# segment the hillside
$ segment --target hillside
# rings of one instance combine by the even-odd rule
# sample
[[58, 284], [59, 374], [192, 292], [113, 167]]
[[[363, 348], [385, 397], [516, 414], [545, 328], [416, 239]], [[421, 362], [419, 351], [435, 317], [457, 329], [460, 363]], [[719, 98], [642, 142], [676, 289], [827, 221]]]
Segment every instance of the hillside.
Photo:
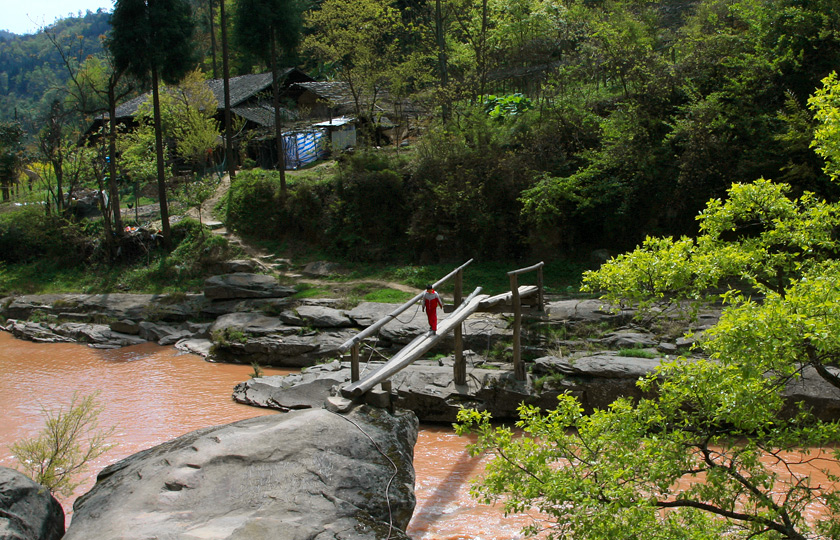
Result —
[[89, 56], [101, 54], [102, 48], [101, 38], [109, 29], [109, 12], [88, 12], [84, 17], [72, 17], [58, 21], [37, 34], [17, 35], [6, 32], [0, 33], [0, 122], [18, 117], [27, 129], [38, 122], [53, 99], [61, 96], [61, 90], [66, 84], [68, 74], [60, 55], [46, 33], [54, 35], [59, 43], [65, 46], [74, 59], [82, 60]]

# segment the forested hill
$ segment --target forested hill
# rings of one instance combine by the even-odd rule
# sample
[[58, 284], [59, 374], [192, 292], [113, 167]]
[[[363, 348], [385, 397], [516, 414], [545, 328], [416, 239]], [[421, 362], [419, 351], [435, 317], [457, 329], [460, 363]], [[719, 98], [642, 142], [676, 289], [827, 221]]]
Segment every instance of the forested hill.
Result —
[[37, 34], [23, 35], [0, 32], [0, 122], [17, 118], [27, 127], [37, 123], [44, 115], [51, 101], [60, 96], [60, 89], [64, 87], [68, 78], [68, 73], [60, 54], [48, 36], [53, 35], [71, 52], [73, 57], [82, 60], [91, 55], [98, 55], [102, 50], [101, 38], [109, 29], [109, 13], [99, 10], [80, 17], [72, 17], [58, 21]]

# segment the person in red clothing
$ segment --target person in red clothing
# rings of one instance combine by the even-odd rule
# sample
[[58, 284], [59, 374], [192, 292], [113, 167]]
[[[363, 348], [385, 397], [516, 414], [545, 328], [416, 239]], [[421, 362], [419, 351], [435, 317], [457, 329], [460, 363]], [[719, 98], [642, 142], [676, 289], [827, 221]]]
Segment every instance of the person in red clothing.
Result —
[[435, 334], [437, 329], [437, 307], [443, 308], [443, 304], [441, 298], [438, 293], [434, 290], [433, 286], [430, 284], [426, 286], [426, 290], [422, 297], [422, 303], [423, 311], [426, 313], [429, 325], [431, 329], [431, 334]]

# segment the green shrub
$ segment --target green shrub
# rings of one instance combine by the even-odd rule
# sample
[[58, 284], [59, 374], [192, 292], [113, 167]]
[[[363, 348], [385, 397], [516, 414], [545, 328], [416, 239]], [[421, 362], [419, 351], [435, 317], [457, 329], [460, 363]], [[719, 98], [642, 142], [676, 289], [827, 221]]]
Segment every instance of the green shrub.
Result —
[[298, 181], [290, 184], [286, 198], [281, 206], [277, 208], [279, 228], [275, 233], [276, 237], [299, 241], [304, 241], [318, 246], [324, 242], [324, 233], [328, 226], [325, 210], [332, 193], [332, 185], [330, 181]]
[[82, 263], [92, 251], [93, 244], [85, 233], [84, 225], [75, 225], [56, 217], [46, 215], [42, 206], [31, 206], [0, 215], [0, 260], [13, 264], [29, 262], [42, 257], [56, 258], [66, 263]]
[[399, 162], [390, 160], [386, 154], [379, 152], [363, 152], [354, 155], [341, 164], [334, 182], [334, 196], [328, 210], [329, 223], [328, 236], [332, 250], [353, 261], [378, 261], [394, 259], [397, 254], [405, 253], [406, 229], [410, 214]]
[[627, 357], [644, 358], [652, 359], [657, 357], [657, 355], [651, 351], [639, 348], [623, 348], [618, 351], [618, 355]]
[[223, 329], [214, 331], [212, 333], [211, 338], [215, 346], [226, 346], [235, 343], [243, 344], [248, 342], [248, 335], [242, 331], [231, 327], [228, 327]]
[[45, 419], [45, 426], [37, 437], [12, 444], [10, 449], [24, 472], [34, 480], [54, 493], [69, 497], [81, 483], [73, 479], [85, 471], [89, 462], [95, 459], [114, 445], [105, 442], [114, 433], [114, 428], [106, 429], [99, 429], [98, 417], [104, 408], [96, 402], [96, 394], [81, 398], [75, 392], [67, 409], [49, 410], [41, 408]]
[[280, 202], [280, 184], [279, 173], [258, 169], [238, 173], [229, 191], [228, 205], [226, 213], [228, 226], [243, 234], [260, 238], [276, 238], [278, 233], [278, 214]]

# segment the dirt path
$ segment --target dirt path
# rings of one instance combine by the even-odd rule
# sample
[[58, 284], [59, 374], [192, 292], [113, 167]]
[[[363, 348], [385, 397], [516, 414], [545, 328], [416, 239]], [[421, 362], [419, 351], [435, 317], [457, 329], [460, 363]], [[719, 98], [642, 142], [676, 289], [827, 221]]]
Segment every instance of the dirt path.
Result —
[[[213, 195], [201, 205], [201, 219], [204, 224], [210, 226], [213, 233], [225, 236], [231, 243], [239, 247], [249, 259], [254, 261], [263, 271], [284, 277], [293, 279], [297, 282], [316, 287], [325, 287], [337, 293], [348, 291], [359, 285], [371, 285], [383, 288], [388, 288], [410, 293], [419, 293], [419, 289], [400, 283], [381, 280], [367, 279], [344, 281], [337, 281], [307, 277], [303, 277], [299, 272], [276, 269], [270, 261], [274, 258], [274, 254], [252, 245], [244, 240], [233, 232], [226, 229], [220, 217], [214, 215], [214, 211], [219, 201], [226, 196], [230, 188], [230, 177], [226, 174], [221, 180]], [[186, 214], [195, 219], [199, 219], [199, 211], [195, 208], [191, 208]]]

